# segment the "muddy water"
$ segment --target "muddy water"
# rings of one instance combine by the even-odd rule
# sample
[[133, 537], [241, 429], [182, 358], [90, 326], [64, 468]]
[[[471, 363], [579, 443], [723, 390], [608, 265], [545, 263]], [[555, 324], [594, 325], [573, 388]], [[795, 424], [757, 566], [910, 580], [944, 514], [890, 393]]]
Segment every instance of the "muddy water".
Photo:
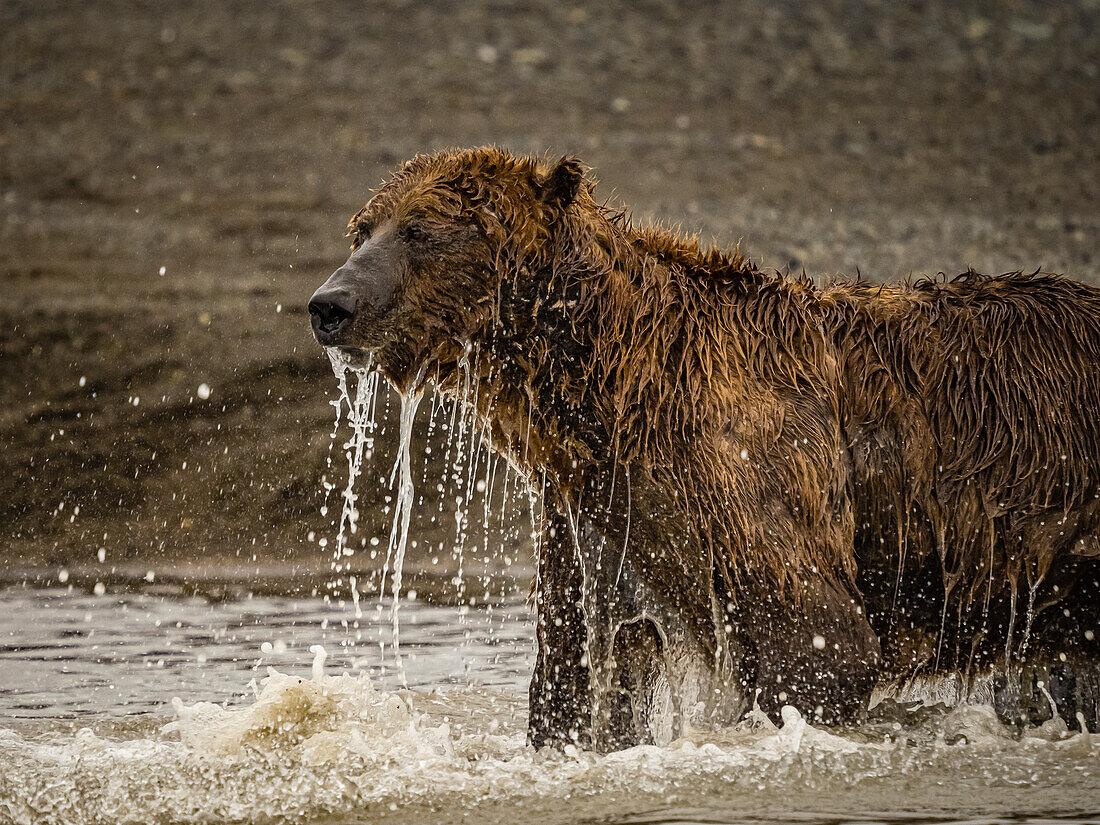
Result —
[[257, 598], [212, 603], [147, 594], [12, 589], [0, 591], [0, 823], [318, 821], [332, 823], [393, 822], [766, 822], [1099, 821], [1100, 813], [1100, 735], [1070, 735], [1054, 726], [1021, 732], [999, 726], [987, 708], [903, 710], [883, 707], [861, 727], [847, 730], [817, 730], [789, 709], [780, 728], [758, 718], [722, 731], [698, 731], [666, 747], [641, 747], [606, 757], [584, 752], [538, 753], [525, 746], [525, 690], [533, 652], [532, 629], [522, 600], [466, 611], [408, 600], [402, 608], [402, 644], [407, 690], [378, 646], [390, 633], [388, 609], [364, 601], [358, 621], [354, 605], [333, 600]]

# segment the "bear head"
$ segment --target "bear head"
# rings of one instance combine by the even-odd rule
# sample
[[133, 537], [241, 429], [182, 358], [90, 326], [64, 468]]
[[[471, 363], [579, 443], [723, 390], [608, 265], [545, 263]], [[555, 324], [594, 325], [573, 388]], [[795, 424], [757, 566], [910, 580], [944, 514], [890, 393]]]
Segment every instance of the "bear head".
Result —
[[348, 224], [352, 254], [313, 295], [308, 305], [314, 335], [323, 346], [338, 348], [352, 365], [371, 361], [399, 389], [410, 389], [427, 378], [451, 372], [468, 349], [492, 334], [493, 326], [499, 323], [499, 303], [503, 279], [537, 278], [539, 258], [565, 214], [584, 201], [591, 205], [591, 184], [578, 160], [565, 156], [554, 165], [489, 147], [416, 156], [390, 178]]

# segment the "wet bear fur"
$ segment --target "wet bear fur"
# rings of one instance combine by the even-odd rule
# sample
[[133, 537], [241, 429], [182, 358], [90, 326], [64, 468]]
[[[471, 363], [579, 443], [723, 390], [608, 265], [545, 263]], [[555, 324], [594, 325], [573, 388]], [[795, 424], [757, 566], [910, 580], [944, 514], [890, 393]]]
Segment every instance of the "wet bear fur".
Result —
[[[428, 381], [454, 396], [472, 372], [478, 411], [491, 443], [541, 492], [544, 508], [535, 586], [538, 654], [530, 692], [530, 739], [536, 745], [569, 743], [611, 749], [656, 739], [658, 710], [673, 719], [665, 736], [682, 732], [686, 722], [733, 722], [755, 702], [774, 718], [785, 703], [826, 724], [848, 722], [864, 711], [877, 684], [888, 692], [929, 676], [951, 677], [963, 698], [980, 683], [991, 690], [1003, 715], [1015, 720], [1049, 717], [1048, 689], [1063, 717], [1100, 723], [1100, 290], [1044, 271], [988, 277], [972, 271], [888, 285], [846, 280], [826, 284], [759, 268], [739, 252], [709, 249], [675, 231], [634, 224], [626, 212], [596, 201], [593, 180], [573, 157], [553, 163], [485, 147], [416, 157], [383, 186], [349, 226], [356, 248], [387, 224], [406, 241], [372, 314], [349, 333], [345, 350], [371, 349], [387, 378], [404, 391]], [[687, 706], [667, 696], [703, 683]]]

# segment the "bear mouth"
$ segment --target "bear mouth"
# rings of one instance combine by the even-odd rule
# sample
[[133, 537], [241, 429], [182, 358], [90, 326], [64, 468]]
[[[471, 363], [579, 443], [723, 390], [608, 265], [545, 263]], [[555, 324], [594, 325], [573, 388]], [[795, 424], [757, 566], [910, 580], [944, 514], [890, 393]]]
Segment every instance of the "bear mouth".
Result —
[[[331, 360], [345, 369], [361, 373], [377, 372], [401, 395], [410, 395], [422, 390], [429, 381], [429, 368], [436, 363], [428, 357], [411, 352], [405, 347], [389, 342], [388, 346], [363, 346], [333, 345], [325, 348]], [[431, 376], [437, 374], [439, 370], [431, 369]]]
[[389, 335], [377, 340], [373, 335], [369, 341], [360, 340], [329, 345], [324, 347], [333, 363], [360, 373], [377, 372], [400, 394], [411, 394], [422, 390], [429, 385], [443, 391], [449, 391], [458, 397], [463, 374], [469, 382], [479, 370], [475, 348], [451, 338], [431, 344], [416, 336], [406, 335]]
[[331, 357], [347, 367], [356, 370], [370, 370], [377, 367], [377, 362], [374, 350], [364, 347], [330, 346], [325, 347]]

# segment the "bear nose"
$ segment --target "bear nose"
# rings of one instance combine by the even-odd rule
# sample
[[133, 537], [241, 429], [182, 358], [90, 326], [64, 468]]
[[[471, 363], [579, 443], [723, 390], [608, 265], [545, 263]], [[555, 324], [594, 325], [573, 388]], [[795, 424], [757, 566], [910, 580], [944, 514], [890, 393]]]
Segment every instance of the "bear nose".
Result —
[[308, 304], [312, 327], [319, 342], [323, 344], [331, 343], [350, 326], [355, 314], [356, 302], [353, 296], [344, 290], [322, 288], [315, 293]]

